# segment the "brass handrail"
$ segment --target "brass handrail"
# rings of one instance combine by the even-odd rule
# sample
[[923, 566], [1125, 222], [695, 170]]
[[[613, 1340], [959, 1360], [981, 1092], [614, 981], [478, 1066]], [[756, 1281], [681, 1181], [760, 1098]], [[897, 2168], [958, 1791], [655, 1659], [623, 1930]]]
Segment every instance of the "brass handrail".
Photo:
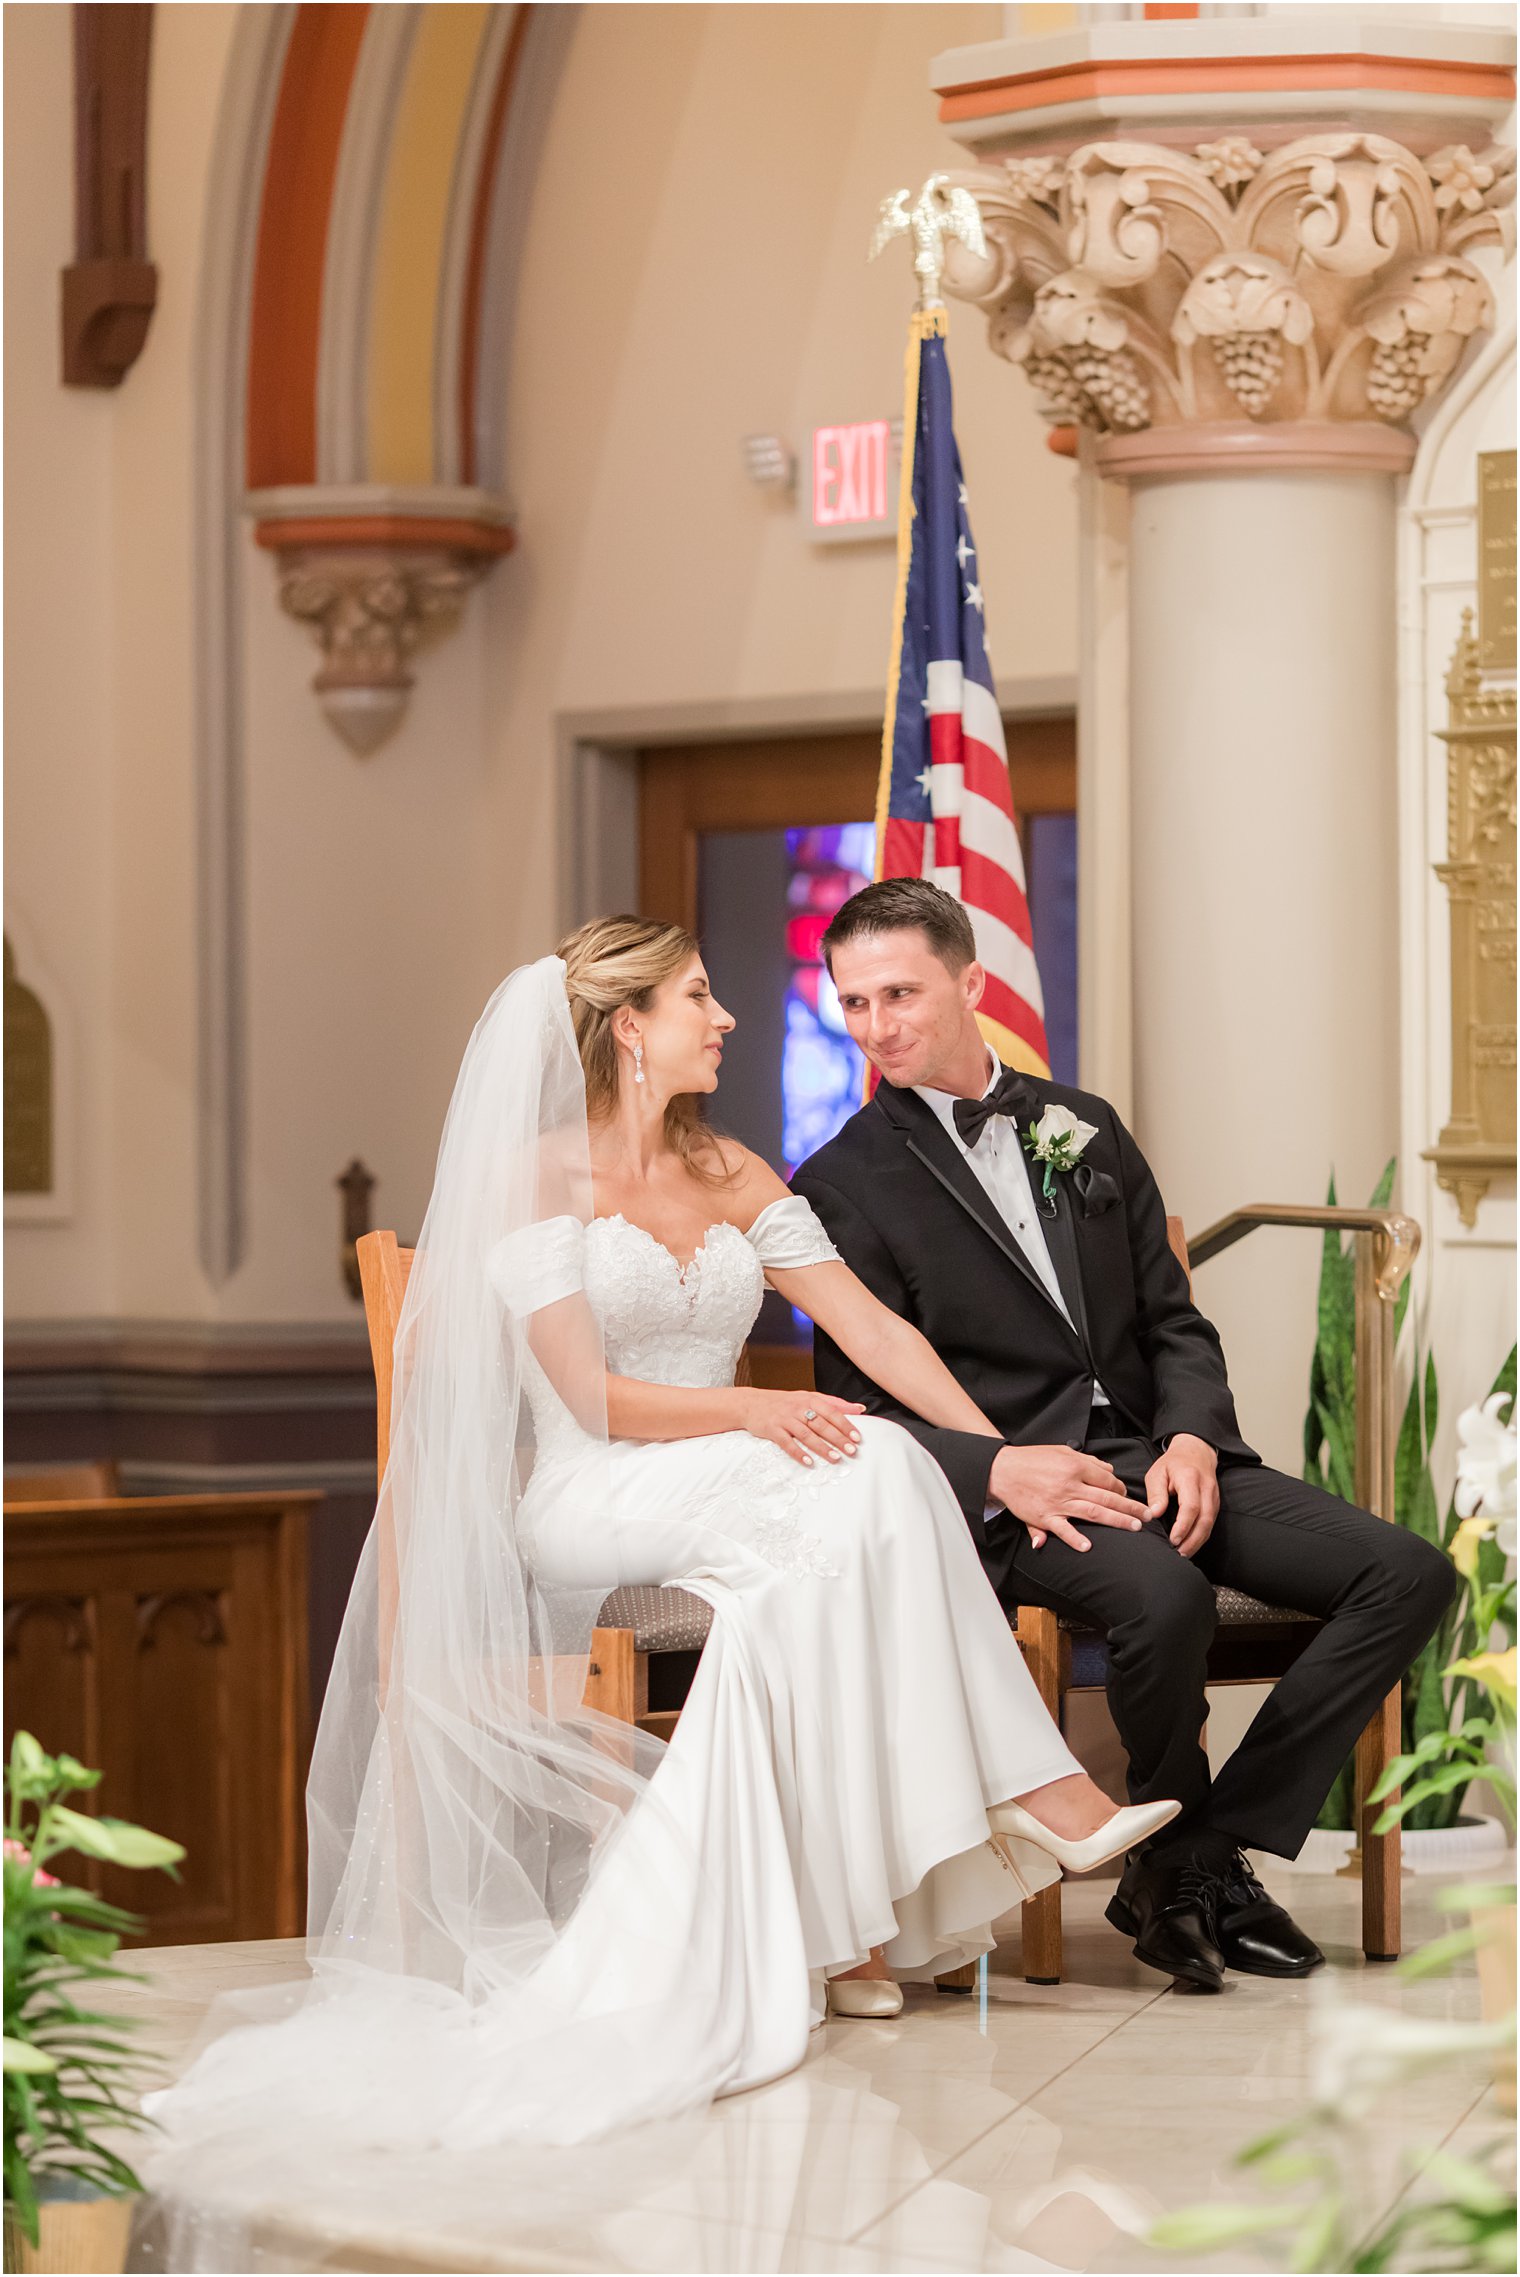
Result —
[[1362, 1507], [1383, 1518], [1393, 1520], [1396, 1435], [1394, 1388], [1394, 1316], [1397, 1297], [1418, 1252], [1421, 1238], [1419, 1223], [1400, 1212], [1329, 1205], [1303, 1206], [1260, 1204], [1234, 1210], [1188, 1243], [1190, 1269], [1205, 1263], [1260, 1227], [1331, 1228], [1355, 1236], [1354, 1376], [1356, 1395], [1355, 1497]]

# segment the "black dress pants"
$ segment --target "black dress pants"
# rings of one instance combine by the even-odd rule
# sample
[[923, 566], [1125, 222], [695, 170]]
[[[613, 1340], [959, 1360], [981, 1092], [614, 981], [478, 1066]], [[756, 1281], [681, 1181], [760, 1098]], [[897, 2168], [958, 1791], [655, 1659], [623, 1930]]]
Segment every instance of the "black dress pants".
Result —
[[[1242, 1846], [1293, 1858], [1301, 1848], [1337, 1773], [1375, 1709], [1432, 1636], [1455, 1591], [1455, 1576], [1447, 1558], [1424, 1540], [1306, 1483], [1261, 1465], [1222, 1461], [1219, 1470], [1220, 1509], [1210, 1540], [1188, 1561], [1167, 1539], [1177, 1509], [1131, 1533], [1078, 1522], [1093, 1546], [1083, 1555], [1052, 1536], [1036, 1551], [1023, 1524], [1006, 1516], [990, 1522], [984, 1563], [1004, 1605], [1044, 1605], [1108, 1633], [1108, 1700], [1129, 1761], [1130, 1800], [1180, 1799], [1177, 1835], [1216, 1830]], [[1268, 1696], [1237, 1749], [1212, 1784], [1204, 1745], [1206, 1655], [1216, 1628], [1213, 1584], [1226, 1584], [1273, 1605], [1310, 1613], [1325, 1624]], [[1087, 1450], [1113, 1464], [1129, 1492], [1144, 1502], [1144, 1475], [1161, 1451], [1153, 1442], [1105, 1436], [1100, 1425], [1087, 1438]]]

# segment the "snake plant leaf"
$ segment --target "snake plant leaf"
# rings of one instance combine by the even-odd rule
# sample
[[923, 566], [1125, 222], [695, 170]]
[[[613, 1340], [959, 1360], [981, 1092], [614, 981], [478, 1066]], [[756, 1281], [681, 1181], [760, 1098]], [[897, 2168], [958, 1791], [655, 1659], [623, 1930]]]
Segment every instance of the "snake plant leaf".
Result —
[[1415, 1363], [1415, 1378], [1404, 1410], [1395, 1457], [1395, 1510], [1398, 1523], [1430, 1542], [1436, 1548], [1443, 1547], [1443, 1529], [1430, 1470], [1430, 1452], [1434, 1440], [1439, 1410], [1437, 1379], [1433, 1355], [1426, 1354], [1422, 1397], [1418, 1354]]
[[1354, 1414], [1339, 1413], [1327, 1405], [1318, 1411], [1324, 1445], [1328, 1456], [1325, 1484], [1329, 1490], [1343, 1500], [1353, 1501], [1355, 1480], [1354, 1435]]

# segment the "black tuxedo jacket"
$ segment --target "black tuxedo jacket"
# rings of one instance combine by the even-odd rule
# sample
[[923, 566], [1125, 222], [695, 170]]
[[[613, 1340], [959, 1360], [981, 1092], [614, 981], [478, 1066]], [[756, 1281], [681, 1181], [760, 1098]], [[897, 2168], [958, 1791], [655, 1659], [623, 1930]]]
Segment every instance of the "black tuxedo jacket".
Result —
[[[835, 1138], [799, 1167], [791, 1184], [813, 1207], [848, 1264], [885, 1304], [917, 1326], [1008, 1443], [1084, 1445], [1095, 1376], [1115, 1406], [1115, 1431], [1163, 1443], [1180, 1431], [1198, 1435], [1228, 1459], [1259, 1461], [1240, 1435], [1218, 1333], [1191, 1301], [1186, 1275], [1169, 1246], [1163, 1204], [1150, 1168], [1112, 1107], [1093, 1094], [1025, 1077], [1017, 1122], [1022, 1133], [1052, 1102], [1069, 1107], [1098, 1130], [1075, 1169], [1056, 1176], [1055, 1214], [1040, 1220], [1073, 1325], [1069, 1325], [965, 1158], [922, 1098], [884, 1084]], [[989, 1474], [999, 1441], [926, 1423], [888, 1396], [819, 1330], [815, 1338], [816, 1387], [901, 1423], [939, 1460], [981, 1546]], [[1031, 1185], [1040, 1204], [1042, 1169], [1031, 1162]]]

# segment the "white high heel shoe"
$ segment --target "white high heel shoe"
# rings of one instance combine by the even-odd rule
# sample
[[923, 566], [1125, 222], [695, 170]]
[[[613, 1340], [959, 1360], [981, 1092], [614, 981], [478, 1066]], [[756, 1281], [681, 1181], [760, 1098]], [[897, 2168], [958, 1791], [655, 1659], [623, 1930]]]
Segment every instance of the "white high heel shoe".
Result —
[[900, 1986], [891, 1979], [840, 1977], [827, 1980], [827, 1998], [830, 2013], [843, 2017], [877, 2020], [891, 2019], [901, 2013], [904, 2003]]
[[1056, 1834], [1015, 1801], [988, 1809], [988, 1822], [994, 1834], [1024, 1840], [1055, 1858], [1062, 1867], [1074, 1873], [1088, 1872], [1150, 1837], [1180, 1814], [1181, 1802], [1166, 1800], [1147, 1805], [1122, 1807], [1090, 1836], [1072, 1841]]

